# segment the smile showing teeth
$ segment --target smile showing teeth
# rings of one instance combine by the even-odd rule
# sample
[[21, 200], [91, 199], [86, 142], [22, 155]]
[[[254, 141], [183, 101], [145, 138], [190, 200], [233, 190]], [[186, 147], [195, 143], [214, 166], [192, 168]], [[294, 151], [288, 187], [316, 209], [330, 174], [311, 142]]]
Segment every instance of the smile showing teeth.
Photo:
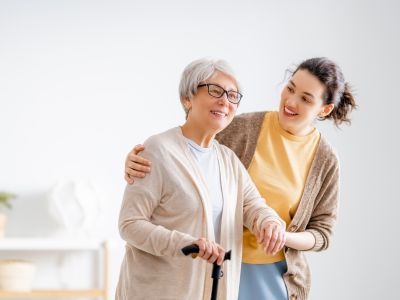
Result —
[[226, 117], [227, 115], [228, 114], [218, 111], [210, 111], [211, 113], [217, 116], [222, 117]]
[[285, 105], [284, 110], [287, 114], [294, 116], [298, 114], [296, 113], [295, 113], [290, 110], [289, 110]]

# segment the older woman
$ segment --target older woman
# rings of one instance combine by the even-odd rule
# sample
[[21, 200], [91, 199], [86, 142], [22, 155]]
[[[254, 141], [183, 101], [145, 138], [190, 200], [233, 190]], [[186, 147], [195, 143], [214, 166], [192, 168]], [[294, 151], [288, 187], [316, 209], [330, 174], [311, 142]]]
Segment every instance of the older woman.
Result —
[[[145, 143], [146, 150], [142, 152], [143, 157], [154, 162], [152, 172], [147, 176], [126, 187], [120, 215], [119, 225], [121, 236], [127, 243], [115, 299], [209, 299], [211, 291], [211, 265], [206, 262], [222, 264], [225, 249], [232, 249], [233, 257], [224, 267], [224, 274], [219, 292], [219, 299], [237, 299], [241, 264], [243, 226], [261, 232], [259, 241], [264, 249], [273, 254], [282, 249], [285, 241], [285, 231], [284, 224], [274, 211], [265, 204], [243, 165], [232, 151], [214, 140], [216, 134], [228, 126], [232, 120], [242, 96], [239, 91], [239, 86], [229, 66], [224, 61], [203, 59], [192, 62], [187, 66], [182, 75], [180, 86], [180, 99], [186, 114], [186, 122], [181, 126], [151, 137]], [[199, 257], [204, 260], [192, 260], [183, 256], [181, 248], [193, 243], [197, 244], [200, 249]]]

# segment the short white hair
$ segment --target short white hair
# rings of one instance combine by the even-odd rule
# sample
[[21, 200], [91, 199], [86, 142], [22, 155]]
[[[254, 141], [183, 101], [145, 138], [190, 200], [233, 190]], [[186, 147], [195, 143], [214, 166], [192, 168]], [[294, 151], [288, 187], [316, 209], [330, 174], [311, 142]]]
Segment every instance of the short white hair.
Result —
[[225, 61], [220, 59], [206, 58], [201, 58], [190, 63], [184, 70], [182, 74], [181, 79], [179, 86], [179, 90], [180, 100], [187, 117], [189, 110], [184, 106], [184, 101], [193, 97], [197, 92], [198, 85], [205, 82], [209, 78], [217, 71], [225, 74], [233, 78], [239, 93], [241, 90], [239, 83], [232, 69], [229, 64]]

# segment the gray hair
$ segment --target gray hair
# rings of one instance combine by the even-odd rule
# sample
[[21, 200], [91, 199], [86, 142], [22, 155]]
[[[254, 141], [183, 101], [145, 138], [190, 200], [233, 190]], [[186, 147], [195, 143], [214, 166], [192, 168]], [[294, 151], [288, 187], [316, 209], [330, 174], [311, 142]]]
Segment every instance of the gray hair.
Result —
[[190, 63], [184, 70], [182, 74], [181, 79], [179, 86], [179, 90], [180, 100], [187, 117], [189, 111], [184, 104], [185, 99], [193, 97], [197, 92], [198, 85], [202, 83], [212, 76], [216, 71], [223, 73], [233, 78], [235, 82], [239, 92], [241, 91], [240, 85], [236, 78], [232, 69], [226, 61], [218, 59], [206, 58], [201, 58]]

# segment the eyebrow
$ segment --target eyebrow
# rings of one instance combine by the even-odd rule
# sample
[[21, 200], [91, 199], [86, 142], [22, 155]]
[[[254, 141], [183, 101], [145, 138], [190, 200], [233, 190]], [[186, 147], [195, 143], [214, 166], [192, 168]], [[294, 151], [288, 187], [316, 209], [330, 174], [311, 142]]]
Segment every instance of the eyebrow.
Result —
[[235, 89], [228, 90], [218, 84], [214, 83], [209, 83], [207, 84], [211, 84], [219, 87], [223, 89], [228, 92], [232, 92], [231, 91], [239, 93], [239, 91]]
[[[312, 94], [307, 92], [302, 92], [305, 94], [313, 98], [315, 98]], [[291, 80], [289, 80], [290, 83], [295, 87], [296, 87], [295, 83]]]

